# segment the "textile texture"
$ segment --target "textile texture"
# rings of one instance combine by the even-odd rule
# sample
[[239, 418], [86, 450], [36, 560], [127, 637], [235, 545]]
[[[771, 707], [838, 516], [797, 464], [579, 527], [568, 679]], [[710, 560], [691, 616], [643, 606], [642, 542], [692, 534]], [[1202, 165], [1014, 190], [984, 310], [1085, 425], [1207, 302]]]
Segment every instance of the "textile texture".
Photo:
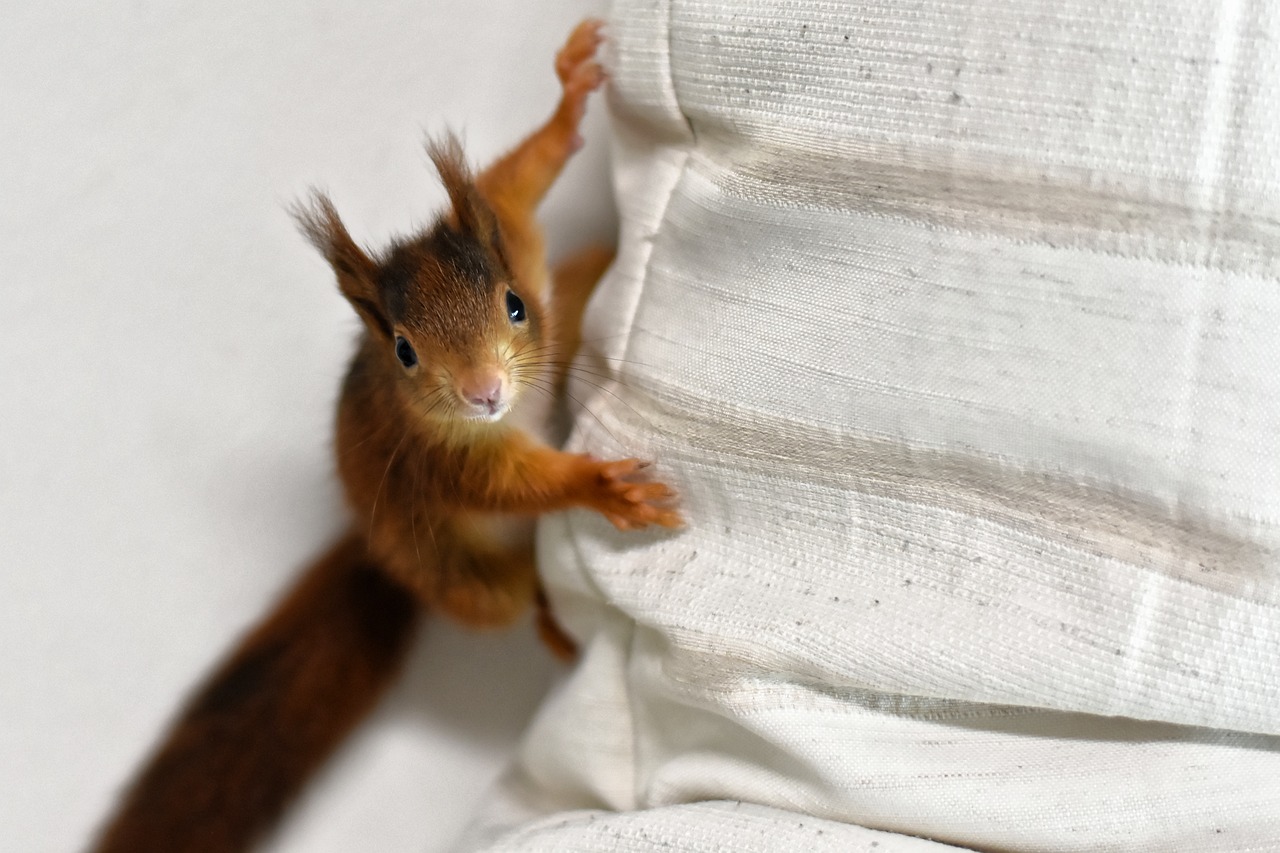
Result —
[[538, 716], [516, 764], [464, 845], [470, 849], [622, 850], [691, 849], [1130, 851], [1280, 849], [1280, 575], [1276, 555], [1280, 494], [1280, 396], [1275, 339], [1279, 328], [1280, 32], [1275, 4], [1186, 0], [901, 2], [621, 0], [610, 23], [616, 188], [623, 221], [619, 258], [588, 315], [591, 351], [575, 381], [578, 450], [649, 457], [682, 492], [690, 526], [679, 533], [621, 534], [587, 512], [545, 521], [540, 553], [559, 614], [585, 645], [581, 665]]

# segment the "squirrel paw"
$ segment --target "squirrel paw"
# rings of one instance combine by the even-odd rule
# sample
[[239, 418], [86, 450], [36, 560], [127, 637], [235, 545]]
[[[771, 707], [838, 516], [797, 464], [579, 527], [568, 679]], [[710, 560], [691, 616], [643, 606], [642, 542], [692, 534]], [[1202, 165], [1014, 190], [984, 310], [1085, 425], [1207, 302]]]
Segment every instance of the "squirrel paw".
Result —
[[589, 62], [604, 39], [602, 32], [604, 22], [597, 19], [587, 19], [578, 24], [556, 56], [556, 73], [563, 86], [567, 88], [578, 70], [585, 64], [599, 66], [593, 62]]
[[625, 459], [608, 462], [598, 463], [596, 488], [592, 505], [620, 530], [641, 529], [652, 524], [668, 528], [683, 527], [683, 519], [673, 505], [677, 493], [664, 483], [634, 479], [635, 475], [651, 464], [637, 459]]
[[556, 73], [562, 84], [563, 95], [557, 115], [558, 122], [567, 136], [569, 152], [578, 150], [584, 142], [576, 130], [585, 113], [587, 99], [591, 92], [599, 88], [606, 76], [602, 67], [594, 58], [597, 47], [604, 40], [601, 31], [603, 23], [597, 20], [587, 20], [578, 25], [556, 57]]

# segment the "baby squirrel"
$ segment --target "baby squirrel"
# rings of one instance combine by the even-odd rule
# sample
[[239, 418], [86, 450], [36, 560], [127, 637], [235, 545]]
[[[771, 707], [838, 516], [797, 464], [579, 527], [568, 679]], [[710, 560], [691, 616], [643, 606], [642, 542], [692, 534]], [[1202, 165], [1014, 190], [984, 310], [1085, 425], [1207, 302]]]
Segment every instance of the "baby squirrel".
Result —
[[128, 792], [94, 848], [101, 853], [244, 851], [272, 825], [308, 777], [374, 704], [399, 669], [423, 610], [437, 610], [471, 626], [506, 626], [537, 600], [541, 637], [561, 656], [572, 656], [573, 645], [548, 615], [535, 572], [528, 518], [571, 507], [594, 508], [620, 529], [681, 525], [670, 487], [638, 476], [646, 464], [635, 459], [605, 461], [552, 449], [515, 424], [516, 411], [557, 389], [576, 346], [584, 303], [612, 256], [607, 250], [589, 249], [549, 272], [535, 208], [581, 141], [577, 131], [589, 96], [605, 76], [594, 56], [601, 38], [599, 21], [577, 26], [555, 60], [563, 96], [550, 119], [509, 153], [473, 177], [454, 136], [428, 143], [428, 151], [448, 194], [449, 207], [431, 227], [372, 258], [352, 240], [330, 201], [320, 194], [295, 212], [305, 236], [323, 253], [365, 329], [340, 395], [335, 446], [338, 471], [356, 521], [351, 532], [313, 566], [192, 699]]

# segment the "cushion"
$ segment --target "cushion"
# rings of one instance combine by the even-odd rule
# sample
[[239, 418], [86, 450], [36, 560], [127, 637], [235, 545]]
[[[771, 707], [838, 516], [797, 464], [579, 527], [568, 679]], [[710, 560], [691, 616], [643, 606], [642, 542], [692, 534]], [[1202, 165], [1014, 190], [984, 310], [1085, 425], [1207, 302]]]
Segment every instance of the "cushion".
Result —
[[539, 549], [557, 611], [584, 646], [581, 664], [540, 712], [512, 768], [463, 849], [780, 849], [1235, 850], [1280, 839], [1280, 572], [1275, 553], [1280, 496], [1277, 249], [1280, 38], [1272, 8], [1171, 0], [831, 4], [818, 0], [619, 0], [611, 19], [614, 174], [622, 221], [619, 258], [593, 303], [573, 395], [583, 403], [571, 446], [603, 456], [647, 456], [681, 490], [689, 525], [682, 532], [620, 533], [586, 511], [545, 520]]

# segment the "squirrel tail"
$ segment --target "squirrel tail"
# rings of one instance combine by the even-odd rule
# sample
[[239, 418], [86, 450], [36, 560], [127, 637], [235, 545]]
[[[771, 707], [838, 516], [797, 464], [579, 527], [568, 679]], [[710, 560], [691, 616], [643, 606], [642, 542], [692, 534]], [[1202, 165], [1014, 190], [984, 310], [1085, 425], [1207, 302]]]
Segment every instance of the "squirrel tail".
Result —
[[418, 600], [372, 563], [360, 538], [350, 535], [308, 569], [263, 623], [253, 630], [192, 699], [127, 792], [93, 849], [97, 853], [229, 853], [246, 849], [270, 828], [306, 781], [354, 726], [371, 710], [401, 668], [421, 617]]

